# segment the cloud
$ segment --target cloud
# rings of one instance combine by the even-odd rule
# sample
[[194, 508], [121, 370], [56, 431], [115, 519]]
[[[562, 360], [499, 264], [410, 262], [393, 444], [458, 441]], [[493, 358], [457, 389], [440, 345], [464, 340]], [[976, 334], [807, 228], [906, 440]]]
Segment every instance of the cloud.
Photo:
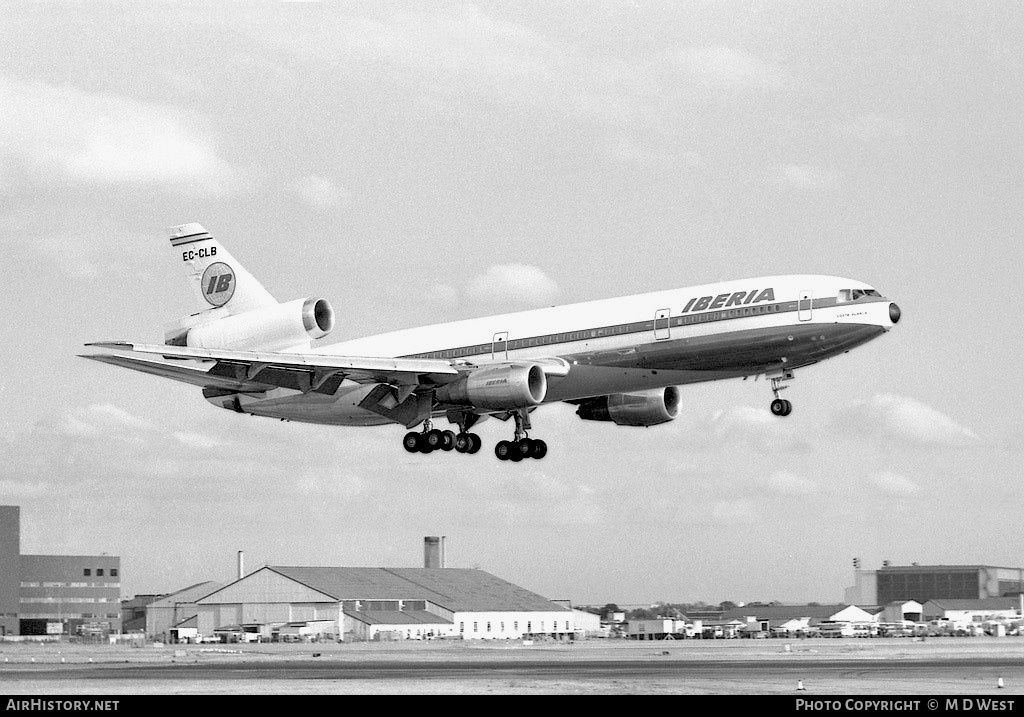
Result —
[[887, 471], [883, 471], [870, 476], [870, 482], [879, 490], [887, 495], [901, 497], [907, 497], [918, 493], [922, 490], [919, 485], [902, 475]]
[[785, 85], [785, 76], [779, 68], [752, 55], [729, 47], [719, 45], [704, 47], [693, 47], [670, 51], [663, 54], [662, 58], [665, 62], [706, 87], [735, 90], [752, 89], [773, 89]]
[[877, 113], [865, 113], [854, 117], [839, 126], [837, 131], [841, 135], [852, 137], [865, 142], [877, 140], [902, 139], [911, 134], [911, 129], [905, 120]]
[[350, 193], [345, 189], [336, 185], [331, 179], [319, 176], [311, 175], [294, 182], [292, 188], [296, 195], [307, 205], [315, 209], [325, 209], [346, 204], [351, 198]]
[[205, 133], [178, 118], [179, 112], [171, 108], [142, 103], [123, 96], [89, 93], [68, 85], [52, 85], [0, 77], [0, 157], [8, 167], [15, 166], [44, 181], [113, 184], [144, 182], [181, 184], [217, 192], [227, 190], [234, 182], [233, 172], [225, 161], [218, 157]]
[[912, 398], [890, 394], [878, 394], [865, 401], [858, 401], [838, 415], [838, 423], [841, 429], [855, 434], [875, 437], [887, 443], [908, 443], [920, 446], [935, 447], [966, 447], [978, 445], [982, 442], [975, 432], [936, 410]]
[[540, 269], [531, 265], [515, 264], [492, 265], [485, 273], [472, 279], [466, 289], [466, 296], [470, 301], [488, 303], [503, 303], [518, 306], [538, 306], [551, 304], [560, 291], [559, 286]]
[[112, 404], [95, 404], [66, 411], [58, 425], [58, 433], [69, 436], [86, 436], [90, 437], [153, 430], [153, 425]]
[[189, 448], [196, 449], [210, 449], [223, 447], [227, 444], [223, 441], [207, 434], [181, 431], [171, 433], [172, 437], [182, 444]]
[[768, 476], [758, 478], [757, 483], [765, 488], [770, 492], [782, 496], [796, 496], [807, 495], [817, 492], [818, 486], [815, 482], [801, 476], [781, 470], [776, 470]]
[[719, 500], [712, 505], [711, 516], [716, 521], [730, 524], [743, 523], [752, 523], [757, 519], [758, 513], [755, 503], [751, 499]]
[[779, 183], [785, 186], [797, 189], [807, 190], [824, 188], [834, 183], [837, 177], [834, 173], [823, 168], [811, 165], [800, 165], [792, 164], [779, 167], [776, 175]]
[[801, 429], [798, 425], [782, 421], [765, 409], [748, 406], [738, 406], [714, 412], [709, 421], [699, 429], [724, 444], [746, 443], [764, 452], [804, 451], [809, 445], [805, 436], [800, 433]]

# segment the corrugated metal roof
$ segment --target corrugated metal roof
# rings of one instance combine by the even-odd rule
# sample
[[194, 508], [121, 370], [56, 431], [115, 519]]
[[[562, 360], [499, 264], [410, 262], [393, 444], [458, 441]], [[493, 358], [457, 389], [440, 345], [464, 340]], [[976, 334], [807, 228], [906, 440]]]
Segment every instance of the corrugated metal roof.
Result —
[[722, 620], [741, 619], [750, 616], [766, 620], [779, 620], [804, 617], [811, 618], [827, 618], [851, 606], [840, 604], [838, 605], [757, 606], [731, 608], [723, 613]]
[[941, 598], [929, 600], [925, 603], [947, 610], [972, 610], [1013, 609], [1020, 606], [1020, 599], [1016, 597], [994, 597], [979, 599], [947, 599]]
[[193, 585], [166, 596], [148, 605], [147, 608], [171, 607], [177, 604], [186, 603], [192, 603], [201, 598], [221, 588], [225, 583], [213, 581], [208, 581]]
[[452, 611], [570, 611], [565, 607], [557, 604], [537, 594], [480, 570], [451, 568], [371, 568], [270, 566], [270, 570], [341, 600], [426, 600]]
[[371, 625], [389, 624], [394, 625], [403, 625], [442, 624], [451, 625], [453, 622], [433, 613], [422, 611], [345, 611], [345, 615]]

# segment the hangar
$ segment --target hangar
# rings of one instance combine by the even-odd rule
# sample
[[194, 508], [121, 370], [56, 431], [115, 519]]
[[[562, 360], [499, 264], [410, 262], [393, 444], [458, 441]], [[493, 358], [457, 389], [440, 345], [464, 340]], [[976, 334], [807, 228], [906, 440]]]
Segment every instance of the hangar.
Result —
[[306, 638], [343, 641], [450, 638], [473, 639], [515, 639], [541, 637], [564, 639], [575, 636], [575, 615], [571, 609], [478, 569], [424, 568], [304, 567], [266, 566], [194, 600], [195, 615], [179, 615], [181, 621], [195, 626], [199, 635], [249, 641], [283, 639], [292, 634]]
[[886, 560], [879, 570], [862, 570], [859, 566], [859, 559], [854, 559], [855, 585], [845, 591], [845, 600], [852, 604], [886, 605], [897, 601], [914, 600], [923, 603], [930, 600], [967, 599], [973, 600], [1016, 596], [1024, 591], [1024, 568], [1013, 568], [982, 565], [928, 565], [892, 566]]

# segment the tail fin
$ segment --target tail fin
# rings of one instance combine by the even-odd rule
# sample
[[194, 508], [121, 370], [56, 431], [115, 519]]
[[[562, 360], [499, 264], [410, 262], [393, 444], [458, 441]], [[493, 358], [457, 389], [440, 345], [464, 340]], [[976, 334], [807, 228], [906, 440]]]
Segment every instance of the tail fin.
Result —
[[217, 313], [221, 316], [233, 315], [254, 309], [279, 304], [272, 295], [215, 239], [199, 223], [190, 223], [170, 228], [170, 244], [180, 255], [194, 290], [201, 311], [223, 309]]

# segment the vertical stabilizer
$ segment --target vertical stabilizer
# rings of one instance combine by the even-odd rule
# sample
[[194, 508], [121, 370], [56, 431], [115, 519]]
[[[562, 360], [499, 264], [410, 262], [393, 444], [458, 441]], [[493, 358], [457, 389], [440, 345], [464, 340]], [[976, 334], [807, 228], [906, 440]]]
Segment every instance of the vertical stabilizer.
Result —
[[189, 223], [170, 228], [170, 240], [176, 254], [184, 265], [197, 299], [199, 311], [222, 309], [218, 313], [223, 316], [235, 315], [254, 309], [278, 304], [271, 294], [215, 239], [199, 223]]

